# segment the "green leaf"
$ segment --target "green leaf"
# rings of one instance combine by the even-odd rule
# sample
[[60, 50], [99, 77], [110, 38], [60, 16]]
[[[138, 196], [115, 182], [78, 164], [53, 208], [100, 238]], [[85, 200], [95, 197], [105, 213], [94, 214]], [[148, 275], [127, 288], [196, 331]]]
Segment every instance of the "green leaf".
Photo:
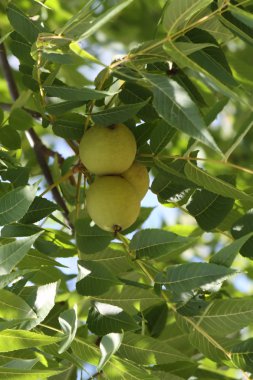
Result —
[[16, 270], [16, 271], [9, 274], [4, 275], [0, 275], [0, 289], [4, 288], [17, 279], [21, 278], [25, 278], [24, 277], [27, 273], [28, 275], [33, 273], [34, 271], [31, 269], [26, 269], [24, 270]]
[[22, 298], [15, 294], [7, 290], [1, 289], [0, 292], [0, 318], [6, 319], [8, 320], [17, 319], [36, 318], [36, 314], [34, 312], [29, 306]]
[[3, 180], [7, 180], [11, 182], [14, 187], [24, 186], [27, 185], [29, 178], [30, 169], [26, 167], [20, 167], [18, 168], [10, 168], [5, 171], [1, 172], [0, 173], [1, 176]]
[[76, 235], [77, 245], [80, 251], [89, 254], [97, 252], [106, 248], [109, 244], [113, 237], [112, 233], [107, 232], [103, 230], [96, 226], [90, 227], [90, 220], [86, 219], [78, 219], [76, 223]]
[[71, 42], [69, 46], [70, 49], [77, 55], [85, 60], [91, 61], [92, 62], [103, 66], [106, 67], [100, 60], [91, 54], [87, 51], [80, 47], [78, 43], [76, 42]]
[[[95, 17], [89, 17], [87, 20], [87, 6], [85, 6], [75, 15], [74, 15], [60, 31], [60, 33], [63, 33], [68, 36], [74, 37], [76, 41], [80, 41], [87, 38], [101, 28], [104, 24], [108, 22], [130, 4], [131, 4], [133, 0], [123, 0], [103, 13], [99, 16]], [[86, 4], [89, 5], [89, 3]]]
[[32, 249], [25, 255], [25, 256], [19, 264], [19, 268], [37, 268], [39, 269], [45, 267], [53, 267], [55, 266], [64, 268], [65, 266], [61, 264], [57, 261], [44, 254], [39, 252], [39, 251]]
[[252, 372], [253, 370], [252, 360], [253, 358], [253, 338], [250, 338], [246, 340], [237, 344], [231, 348], [231, 354], [232, 352], [231, 358], [232, 362], [239, 368], [243, 370], [248, 372]]
[[73, 308], [65, 311], [60, 314], [59, 318], [59, 322], [64, 332], [65, 336], [61, 342], [58, 351], [60, 354], [64, 352], [68, 349], [72, 342], [75, 337], [77, 329], [77, 322], [78, 322], [77, 318], [77, 314], [76, 307]]
[[136, 115], [140, 109], [141, 109], [148, 103], [149, 99], [143, 102], [131, 104], [127, 104], [114, 107], [101, 111], [94, 113], [91, 115], [93, 120], [95, 124], [100, 124], [106, 126], [111, 124], [115, 124], [126, 121], [127, 120]]
[[52, 376], [65, 372], [68, 368], [61, 368], [39, 369], [28, 369], [30, 370], [24, 369], [10, 368], [0, 367], [0, 375], [1, 379], [6, 380], [30, 380], [47, 379]]
[[84, 116], [81, 115], [76, 113], [68, 113], [70, 114], [65, 114], [58, 118], [53, 122], [53, 130], [55, 134], [64, 138], [69, 139], [81, 139], [82, 136], [84, 132], [84, 126], [85, 120]]
[[78, 108], [82, 106], [87, 102], [85, 101], [74, 101], [68, 100], [70, 101], [66, 101], [53, 104], [50, 104], [45, 107], [46, 112], [53, 115], [60, 115], [66, 113], [66, 112], [76, 108]]
[[141, 311], [152, 305], [159, 303], [162, 301], [158, 295], [150, 288], [144, 289], [145, 288], [129, 285], [116, 285], [108, 291], [100, 296], [92, 296], [91, 299], [98, 302], [105, 303], [117, 306], [130, 314], [134, 313], [135, 314], [137, 310]]
[[96, 366], [98, 365], [100, 357], [100, 352], [98, 346], [94, 343], [91, 342], [87, 337], [83, 338], [75, 336], [77, 337], [74, 340], [71, 345], [71, 348], [76, 357], [81, 360], [82, 363], [87, 362]]
[[40, 220], [49, 215], [59, 207], [54, 203], [50, 201], [45, 198], [39, 197], [35, 197], [27, 212], [24, 216], [20, 221], [22, 223], [28, 224], [30, 223], [34, 223]]
[[94, 263], [102, 264], [102, 266], [110, 271], [110, 273], [115, 273], [118, 275], [125, 272], [129, 271], [132, 267], [132, 262], [130, 258], [128, 258], [123, 250], [118, 249], [116, 249], [121, 247], [119, 247], [113, 248], [109, 247], [104, 250], [96, 253], [93, 253], [92, 256], [89, 254], [83, 254], [82, 252], [80, 256], [82, 260], [91, 260], [91, 257]]
[[231, 266], [236, 256], [241, 249], [242, 247], [247, 241], [249, 239], [252, 237], [252, 232], [248, 234], [239, 238], [229, 245], [223, 248], [219, 251], [213, 255], [211, 257], [209, 262], [212, 263], [229, 267]]
[[148, 365], [165, 364], [171, 362], [186, 361], [190, 360], [186, 356], [165, 342], [160, 341], [151, 337], [133, 333], [132, 332], [128, 332], [124, 334], [123, 341], [118, 351], [118, 355], [123, 358], [130, 360], [139, 364]]
[[37, 189], [37, 185], [35, 186], [30, 186], [20, 187], [13, 190], [3, 195], [0, 199], [0, 226], [7, 224], [20, 220], [26, 213], [34, 199]]
[[45, 86], [43, 87], [49, 97], [55, 97], [66, 100], [77, 101], [83, 101], [100, 99], [104, 98], [108, 95], [112, 95], [113, 94], [108, 92], [102, 91], [100, 91], [88, 88], [78, 88], [63, 86]]
[[8, 243], [0, 246], [0, 274], [6, 274], [10, 273], [13, 268], [21, 261], [31, 247], [32, 245], [39, 236], [41, 234], [40, 232], [36, 234], [31, 236], [21, 238], [13, 242]]
[[176, 48], [183, 52], [186, 55], [190, 55], [200, 50], [204, 49], [208, 47], [216, 47], [217, 49], [217, 46], [211, 43], [206, 42], [202, 43], [186, 42], [175, 42], [175, 44]]
[[93, 307], [90, 309], [87, 321], [88, 326], [90, 331], [100, 336], [105, 335], [112, 332], [117, 333], [121, 333], [122, 331], [135, 330], [139, 328], [138, 324], [135, 321], [132, 317], [125, 312], [122, 308], [108, 304], [97, 302], [95, 302]]
[[183, 40], [190, 41], [197, 44], [207, 42], [214, 45], [206, 48], [200, 51], [192, 53], [190, 57], [194, 62], [208, 72], [212, 76], [217, 78], [220, 82], [229, 87], [234, 87], [238, 86], [238, 84], [233, 77], [225, 55], [223, 51], [220, 47], [217, 42], [207, 31], [196, 29], [189, 31], [183, 39]]
[[120, 380], [118, 379], [127, 380], [161, 380], [154, 373], [150, 374], [146, 368], [137, 365], [129, 361], [113, 356], [104, 368], [103, 371], [110, 380]]
[[167, 269], [165, 273], [160, 273], [155, 277], [155, 282], [159, 284], [166, 285], [167, 289], [178, 294], [202, 287], [207, 288], [214, 284], [223, 282], [226, 278], [235, 273], [235, 271], [229, 268], [214, 264], [202, 263], [186, 263], [172, 266]]
[[187, 177], [189, 179], [198, 185], [199, 185], [209, 191], [222, 196], [229, 198], [236, 199], [249, 202], [249, 204], [253, 204], [253, 197], [238, 189], [229, 183], [222, 180], [222, 179], [213, 176], [196, 166], [188, 162], [187, 163], [184, 170]]
[[176, 129], [172, 127], [170, 127], [166, 121], [160, 120], [159, 122], [152, 132], [150, 136], [150, 146], [153, 153], [156, 154], [162, 151], [172, 139], [175, 135], [176, 133]]
[[234, 200], [230, 198], [226, 198], [206, 190], [195, 190], [195, 191], [191, 199], [186, 208], [189, 212], [196, 220], [198, 224], [203, 230], [208, 231], [212, 230], [220, 224], [231, 210], [233, 208]]
[[28, 331], [24, 330], [12, 330], [6, 329], [8, 330], [0, 331], [0, 352], [7, 352], [17, 350], [34, 347], [43, 346], [49, 345], [57, 342], [62, 339], [58, 337], [49, 336], [38, 333]]
[[159, 258], [163, 256], [172, 254], [183, 251], [184, 249], [188, 248], [189, 242], [189, 238], [182, 237], [171, 232], [163, 230], [155, 229], [146, 229], [136, 233], [132, 239], [130, 243], [130, 250], [136, 251], [136, 257], [140, 259], [154, 259]]
[[121, 344], [123, 338], [123, 334], [115, 333], [111, 333], [102, 337], [100, 344], [100, 348], [102, 356], [101, 357], [98, 367], [98, 371], [101, 371], [108, 361], [114, 354], [119, 348]]
[[203, 314], [197, 315], [194, 316], [194, 319], [200, 328], [208, 333], [208, 334], [216, 336], [224, 337], [229, 334], [234, 333], [242, 328], [247, 326], [252, 323], [253, 309], [253, 300], [249, 297], [243, 297], [241, 298], [235, 298], [220, 300], [216, 300], [211, 303], [204, 312]]
[[32, 309], [36, 312], [37, 318], [23, 323], [21, 327], [24, 329], [30, 330], [38, 325], [44, 320], [55, 305], [55, 299], [59, 283], [57, 281], [48, 284], [37, 287], [28, 287], [29, 292], [27, 294], [24, 288], [24, 293], [21, 292], [22, 297], [23, 297]]
[[9, 19], [10, 23], [14, 29], [15, 30], [24, 37], [25, 40], [32, 43], [36, 41], [39, 33], [43, 32], [43, 29], [40, 24], [33, 21], [25, 15], [22, 11], [12, 4], [9, 4], [9, 5], [6, 11]]
[[[248, 212], [248, 213], [244, 215], [235, 222], [231, 229], [231, 233], [234, 239], [239, 239], [253, 232], [253, 216], [252, 212]], [[241, 255], [252, 259], [253, 255], [252, 249], [253, 245], [253, 236], [248, 239], [248, 237], [246, 241], [240, 249], [240, 253]]]
[[0, 141], [3, 146], [11, 150], [15, 150], [20, 148], [21, 146], [21, 139], [19, 134], [14, 128], [9, 125], [7, 125], [1, 128]]
[[9, 119], [9, 125], [16, 130], [20, 130], [22, 131], [27, 130], [33, 126], [33, 119], [31, 115], [24, 110], [20, 108], [15, 108], [15, 109], [11, 111]]
[[167, 2], [163, 16], [163, 20], [162, 23], [164, 28], [171, 34], [176, 31], [184, 29], [188, 24], [189, 20], [195, 15], [207, 7], [212, 1], [210, 0], [173, 0], [168, 2]]
[[151, 74], [145, 74], [145, 77], [152, 86], [153, 94], [154, 95], [153, 104], [160, 117], [171, 126], [202, 142], [206, 145], [219, 152], [219, 149], [210, 134], [206, 129], [207, 128], [198, 108], [197, 107], [183, 87], [173, 80], [163, 75]]
[[[249, 21], [249, 18], [245, 24], [246, 18], [242, 17], [242, 13], [238, 18], [239, 13], [236, 14], [231, 12], [225, 12], [220, 16], [220, 20], [224, 26], [226, 26], [231, 32], [240, 38], [247, 43], [251, 44], [252, 46], [253, 42], [253, 36], [252, 27], [249, 27], [247, 24]], [[241, 19], [244, 18], [244, 20]]]
[[79, 294], [84, 295], [99, 295], [104, 293], [112, 286], [120, 283], [110, 270], [109, 270], [102, 264], [97, 262], [91, 261], [85, 260], [87, 261], [79, 261], [78, 265], [79, 273], [77, 278], [76, 289]]
[[190, 57], [186, 55], [176, 47], [174, 43], [168, 40], [164, 46], [165, 51], [169, 54], [171, 58], [180, 68], [185, 69], [186, 67], [198, 73], [202, 74], [209, 80], [213, 83], [214, 86], [226, 96], [236, 100], [239, 98], [235, 91], [233, 91], [226, 85], [215, 75], [209, 72], [207, 68], [201, 66]]

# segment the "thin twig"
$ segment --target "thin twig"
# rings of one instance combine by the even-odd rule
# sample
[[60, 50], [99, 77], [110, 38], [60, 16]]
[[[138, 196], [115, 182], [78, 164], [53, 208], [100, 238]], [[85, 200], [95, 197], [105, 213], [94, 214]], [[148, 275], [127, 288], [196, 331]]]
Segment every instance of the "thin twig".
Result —
[[[33, 143], [34, 152], [35, 152], [37, 160], [48, 183], [50, 186], [54, 183], [52, 175], [46, 159], [50, 150], [45, 146], [33, 128], [31, 128], [27, 131]], [[11, 68], [8, 61], [5, 47], [2, 42], [0, 45], [0, 60], [5, 78], [7, 82], [11, 97], [12, 97], [13, 101], [17, 100], [19, 96], [19, 92], [15, 81], [13, 75]], [[71, 227], [72, 227], [71, 223], [68, 216], [69, 212], [65, 202], [58, 189], [53, 187], [52, 194], [56, 202], [62, 209], [65, 217]], [[54, 152], [51, 154], [54, 155]]]

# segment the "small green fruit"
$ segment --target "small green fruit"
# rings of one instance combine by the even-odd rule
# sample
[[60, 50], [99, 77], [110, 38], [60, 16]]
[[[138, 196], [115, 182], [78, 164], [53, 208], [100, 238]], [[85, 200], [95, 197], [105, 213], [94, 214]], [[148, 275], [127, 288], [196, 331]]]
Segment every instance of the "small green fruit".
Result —
[[138, 217], [140, 210], [140, 200], [135, 190], [127, 180], [118, 176], [103, 176], [95, 179], [95, 180], [90, 186], [86, 195], [86, 202], [88, 214], [97, 225], [104, 230], [109, 231], [120, 231], [125, 229], [132, 225]]
[[121, 174], [121, 176], [127, 180], [135, 189], [140, 199], [141, 201], [147, 192], [149, 187], [149, 175], [147, 170], [145, 166], [137, 162], [135, 162], [128, 170]]
[[127, 170], [133, 163], [136, 153], [136, 143], [135, 138], [131, 131], [123, 124], [117, 124], [106, 127], [102, 126], [93, 126], [86, 132], [81, 140], [79, 150], [80, 158], [85, 167], [92, 173], [99, 175], [108, 175], [119, 174]]

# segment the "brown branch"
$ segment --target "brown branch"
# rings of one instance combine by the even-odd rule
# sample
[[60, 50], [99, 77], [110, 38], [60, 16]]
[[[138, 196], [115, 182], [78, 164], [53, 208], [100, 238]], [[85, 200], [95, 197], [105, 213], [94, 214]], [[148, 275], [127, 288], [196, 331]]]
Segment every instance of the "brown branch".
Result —
[[[48, 183], [50, 186], [54, 183], [52, 175], [46, 159], [46, 156], [55, 154], [52, 151], [44, 145], [40, 138], [32, 127], [28, 131], [29, 135], [33, 142], [34, 146], [34, 151], [36, 155], [37, 160]], [[7, 82], [11, 97], [15, 101], [19, 96], [19, 92], [15, 81], [12, 72], [11, 68], [8, 61], [7, 56], [6, 50], [3, 42], [0, 46], [0, 60], [5, 78]], [[70, 221], [68, 216], [69, 212], [65, 202], [58, 189], [53, 187], [52, 194], [56, 202], [62, 209], [65, 217], [72, 229], [72, 225]], [[62, 159], [61, 155], [60, 157], [61, 161]], [[59, 159], [59, 155], [57, 154], [57, 155]]]

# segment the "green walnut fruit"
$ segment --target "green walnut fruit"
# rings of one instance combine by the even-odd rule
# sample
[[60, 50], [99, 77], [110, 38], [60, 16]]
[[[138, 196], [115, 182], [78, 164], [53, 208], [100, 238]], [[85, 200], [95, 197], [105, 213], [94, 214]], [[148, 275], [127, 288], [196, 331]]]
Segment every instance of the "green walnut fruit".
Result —
[[88, 214], [97, 225], [104, 230], [109, 231], [120, 231], [125, 229], [132, 225], [138, 217], [140, 210], [140, 202], [139, 197], [131, 184], [125, 179], [119, 176], [104, 176], [100, 177], [97, 177], [94, 182], [90, 186], [86, 195], [86, 202]]
[[121, 174], [121, 176], [127, 180], [135, 189], [140, 199], [141, 201], [147, 192], [149, 187], [149, 175], [147, 170], [145, 166], [137, 162], [135, 162], [128, 170]]
[[92, 173], [99, 175], [110, 175], [119, 174], [127, 170], [133, 163], [136, 153], [136, 143], [135, 138], [131, 131], [124, 124], [114, 124], [107, 127], [101, 126], [93, 126], [86, 132], [81, 140], [79, 150], [80, 158], [85, 167]]

